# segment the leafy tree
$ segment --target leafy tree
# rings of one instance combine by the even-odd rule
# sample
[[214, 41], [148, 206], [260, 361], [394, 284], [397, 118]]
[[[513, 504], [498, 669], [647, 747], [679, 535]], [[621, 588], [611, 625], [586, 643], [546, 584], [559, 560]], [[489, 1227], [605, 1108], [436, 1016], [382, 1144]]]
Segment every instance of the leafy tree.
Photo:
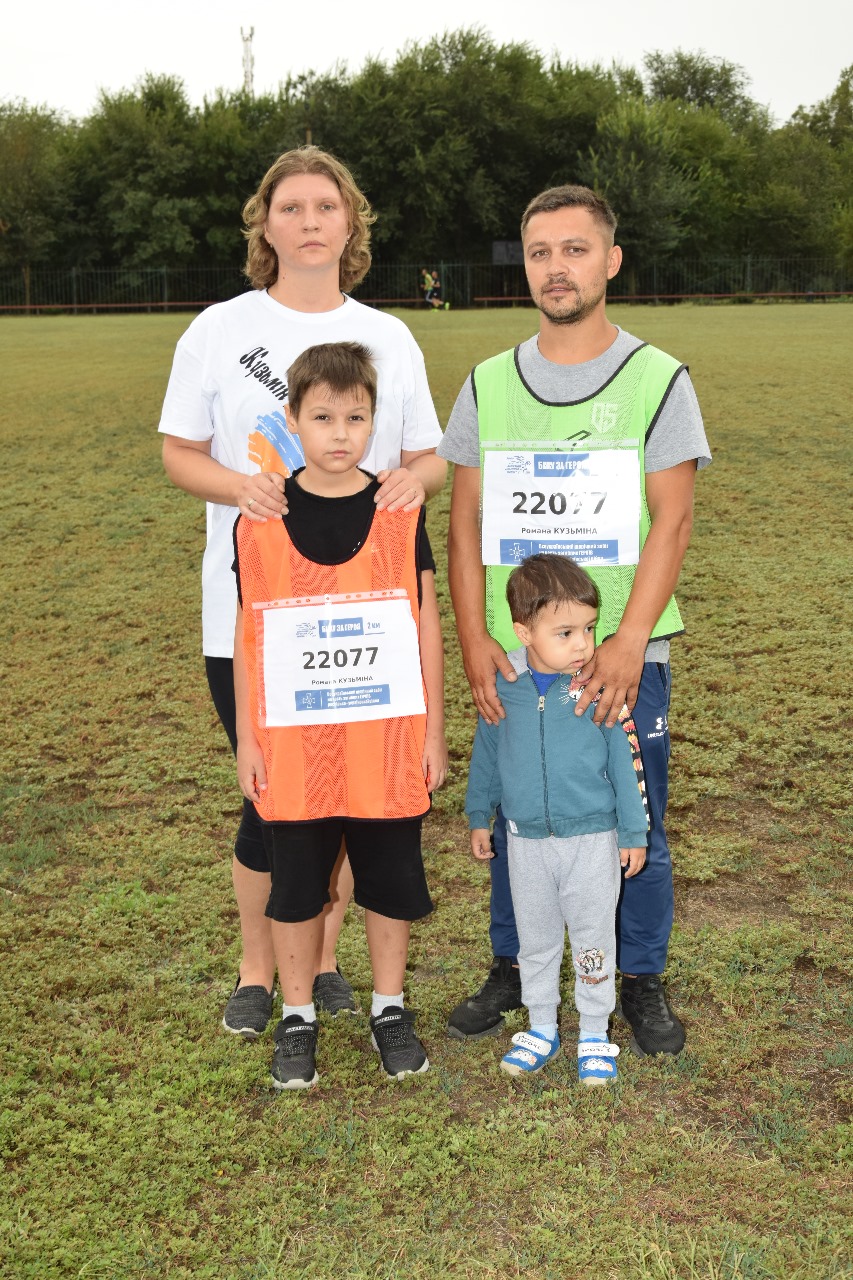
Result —
[[354, 168], [380, 213], [374, 239], [380, 254], [410, 258], [466, 256], [488, 252], [492, 238], [517, 234], [518, 219], [530, 189], [536, 151], [530, 145], [547, 87], [547, 75], [540, 55], [524, 45], [512, 44], [499, 47], [477, 29], [449, 34], [421, 46], [409, 45], [390, 67], [375, 60], [327, 96], [316, 116], [315, 140], [337, 152]]
[[749, 182], [742, 199], [742, 215], [745, 233], [741, 248], [745, 251], [778, 257], [801, 257], [832, 256], [835, 248], [832, 237], [832, 227], [839, 196], [837, 163], [831, 146], [801, 125], [789, 124], [770, 133], [761, 151], [755, 155]]
[[186, 99], [182, 82], [170, 77], [147, 75], [134, 90], [112, 94], [102, 93], [95, 111], [80, 127], [72, 157], [80, 195], [77, 226], [77, 254], [80, 262], [131, 267], [157, 267], [183, 264], [193, 257], [201, 232], [202, 201], [196, 182], [196, 118]]
[[743, 125], [761, 110], [747, 94], [749, 78], [743, 67], [721, 58], [710, 57], [702, 51], [691, 52], [678, 49], [670, 53], [654, 51], [644, 57], [649, 98], [652, 102], [674, 100], [698, 107], [711, 107], [725, 120], [736, 127]]
[[813, 133], [835, 147], [839, 147], [853, 143], [853, 63], [841, 72], [838, 84], [831, 95], [809, 109], [799, 107], [792, 118], [794, 123], [803, 124]]
[[619, 242], [626, 251], [625, 274], [630, 283], [632, 270], [645, 261], [665, 258], [677, 249], [686, 236], [689, 216], [696, 197], [696, 182], [673, 157], [677, 140], [668, 103], [646, 103], [640, 99], [630, 98], [618, 102], [614, 109], [599, 120], [596, 143], [579, 163], [581, 180], [601, 192], [613, 207], [619, 219]]
[[32, 267], [44, 264], [61, 256], [68, 231], [66, 216], [70, 192], [56, 176], [64, 171], [60, 160], [70, 126], [51, 109], [18, 103], [0, 103], [0, 263], [22, 269], [24, 280], [26, 306], [30, 305], [30, 272]]

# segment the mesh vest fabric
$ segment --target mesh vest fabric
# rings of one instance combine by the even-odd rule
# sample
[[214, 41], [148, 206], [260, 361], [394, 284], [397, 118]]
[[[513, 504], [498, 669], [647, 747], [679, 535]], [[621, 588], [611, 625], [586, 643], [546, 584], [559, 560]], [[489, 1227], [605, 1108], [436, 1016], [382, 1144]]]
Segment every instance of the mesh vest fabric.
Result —
[[426, 729], [425, 714], [343, 724], [264, 728], [258, 722], [258, 707], [264, 703], [263, 666], [258, 660], [255, 603], [305, 596], [405, 589], [417, 627], [419, 618], [416, 548], [420, 512], [376, 512], [368, 538], [353, 558], [340, 565], [321, 565], [307, 559], [296, 549], [282, 521], [269, 521], [262, 525], [240, 518], [236, 538], [243, 606], [243, 647], [254, 730], [265, 757], [268, 787], [255, 809], [265, 821], [308, 821], [332, 817], [399, 819], [422, 816], [430, 807], [421, 765]]
[[[542, 442], [573, 441], [579, 447], [636, 447], [639, 461], [641, 490], [639, 544], [642, 550], [651, 523], [645, 494], [644, 449], [646, 435], [682, 366], [666, 353], [646, 344], [633, 351], [611, 379], [592, 396], [572, 404], [550, 404], [536, 397], [521, 378], [515, 350], [504, 352], [475, 367], [473, 375], [478, 415], [482, 466], [483, 445], [506, 441]], [[635, 579], [636, 565], [596, 567], [584, 566], [599, 588], [600, 604], [595, 643], [614, 633], [619, 625]], [[486, 620], [489, 633], [508, 651], [518, 646], [506, 600], [506, 584], [513, 566], [486, 566]], [[684, 631], [676, 600], [671, 596], [649, 638], [666, 638]]]

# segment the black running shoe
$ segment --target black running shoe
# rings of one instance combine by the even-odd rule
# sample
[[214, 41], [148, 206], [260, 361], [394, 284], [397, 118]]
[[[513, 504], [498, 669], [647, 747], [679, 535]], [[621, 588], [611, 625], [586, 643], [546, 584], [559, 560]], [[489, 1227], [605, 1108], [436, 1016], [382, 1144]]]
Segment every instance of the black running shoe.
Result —
[[312, 997], [316, 1008], [335, 1017], [340, 1013], [357, 1014], [359, 1010], [352, 987], [337, 967], [336, 971], [319, 973], [314, 979]]
[[318, 1028], [317, 1022], [306, 1023], [298, 1014], [293, 1014], [278, 1023], [274, 1034], [275, 1048], [272, 1066], [272, 1083], [277, 1090], [309, 1088], [318, 1082], [315, 1062]]
[[520, 972], [510, 957], [494, 957], [488, 979], [475, 995], [457, 1005], [450, 1015], [447, 1026], [448, 1036], [459, 1039], [475, 1039], [499, 1034], [503, 1027], [503, 1013], [522, 1007], [521, 983]]
[[387, 1006], [380, 1015], [370, 1018], [373, 1047], [380, 1053], [383, 1069], [390, 1078], [400, 1080], [409, 1074], [421, 1074], [428, 1070], [429, 1062], [423, 1046], [414, 1032], [415, 1013], [397, 1006]]
[[225, 1007], [222, 1024], [225, 1029], [248, 1040], [253, 1040], [265, 1031], [272, 1014], [273, 997], [271, 992], [261, 985], [241, 986], [239, 976], [236, 985]]
[[631, 978], [623, 976], [621, 980], [621, 1012], [632, 1028], [633, 1035], [629, 1048], [640, 1056], [653, 1055], [662, 1053], [676, 1055], [683, 1049], [685, 1042], [684, 1027], [669, 1005], [661, 978], [656, 975], [641, 975]]

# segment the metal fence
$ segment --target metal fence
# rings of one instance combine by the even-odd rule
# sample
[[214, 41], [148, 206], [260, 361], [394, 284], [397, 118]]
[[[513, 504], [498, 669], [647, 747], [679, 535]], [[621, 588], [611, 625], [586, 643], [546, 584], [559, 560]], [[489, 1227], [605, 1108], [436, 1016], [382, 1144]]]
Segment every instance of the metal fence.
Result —
[[[159, 311], [195, 309], [236, 296], [249, 287], [237, 268], [207, 268], [19, 270], [0, 270], [0, 311], [15, 313], [124, 311]], [[853, 296], [853, 274], [824, 259], [774, 259], [747, 255], [743, 257], [648, 263], [639, 268], [626, 263], [608, 291], [612, 300], [669, 302], [692, 298], [748, 300], [761, 297], [822, 298]], [[454, 307], [509, 305], [530, 302], [524, 272], [521, 265], [441, 262], [427, 264], [438, 271], [442, 284], [442, 297]], [[375, 306], [425, 306], [419, 286], [421, 264], [375, 262], [366, 281], [354, 291], [354, 296]]]

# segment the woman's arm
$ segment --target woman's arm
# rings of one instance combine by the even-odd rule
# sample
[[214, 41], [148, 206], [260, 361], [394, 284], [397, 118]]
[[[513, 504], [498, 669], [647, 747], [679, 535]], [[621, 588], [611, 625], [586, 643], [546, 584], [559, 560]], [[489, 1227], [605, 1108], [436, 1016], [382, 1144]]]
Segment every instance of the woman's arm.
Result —
[[433, 570], [424, 570], [421, 575], [422, 599], [420, 615], [420, 647], [421, 663], [427, 699], [427, 724], [422, 766], [428, 789], [431, 792], [443, 783], [447, 775], [448, 754], [444, 731], [444, 667], [443, 644]]
[[197, 441], [166, 434], [163, 441], [163, 464], [169, 479], [178, 487], [198, 498], [214, 503], [238, 508], [243, 515], [255, 522], [264, 522], [266, 518], [274, 518], [286, 513], [287, 507], [284, 498], [284, 477], [277, 473], [267, 472], [249, 475], [227, 468], [211, 457], [211, 441]]

